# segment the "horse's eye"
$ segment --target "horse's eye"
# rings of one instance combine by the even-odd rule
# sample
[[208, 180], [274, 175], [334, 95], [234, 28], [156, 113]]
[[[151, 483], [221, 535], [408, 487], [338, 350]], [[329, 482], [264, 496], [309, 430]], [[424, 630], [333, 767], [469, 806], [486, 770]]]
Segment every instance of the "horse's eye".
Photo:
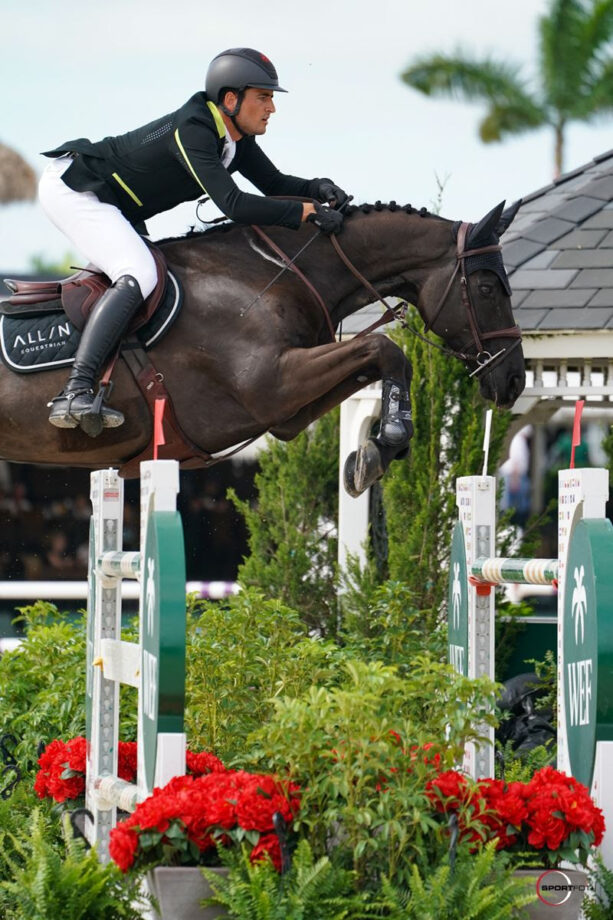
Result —
[[493, 289], [493, 285], [483, 282], [478, 285], [479, 293], [484, 296], [491, 296]]

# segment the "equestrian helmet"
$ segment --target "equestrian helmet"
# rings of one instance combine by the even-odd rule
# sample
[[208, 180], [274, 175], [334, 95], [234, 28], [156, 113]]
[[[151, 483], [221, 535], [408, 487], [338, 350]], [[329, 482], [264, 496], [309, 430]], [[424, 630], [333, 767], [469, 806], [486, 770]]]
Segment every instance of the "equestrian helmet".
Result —
[[215, 103], [219, 103], [222, 90], [230, 89], [240, 92], [249, 87], [253, 87], [281, 92], [288, 92], [279, 86], [277, 72], [271, 61], [262, 53], [250, 48], [233, 48], [220, 53], [214, 58], [209, 66], [206, 77], [205, 89], [207, 97]]

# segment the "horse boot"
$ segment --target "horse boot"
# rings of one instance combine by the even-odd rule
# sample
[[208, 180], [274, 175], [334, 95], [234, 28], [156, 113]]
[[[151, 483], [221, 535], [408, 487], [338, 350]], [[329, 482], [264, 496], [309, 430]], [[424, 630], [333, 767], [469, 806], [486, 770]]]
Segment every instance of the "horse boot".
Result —
[[354, 497], [361, 494], [375, 482], [381, 479], [392, 460], [403, 459], [408, 455], [410, 439], [413, 433], [412, 417], [410, 399], [406, 385], [389, 378], [384, 378], [382, 382], [382, 407], [379, 432], [376, 438], [368, 438], [355, 454], [349, 457], [345, 467], [344, 481], [346, 491]]
[[412, 416], [410, 398], [406, 386], [390, 378], [385, 378], [382, 383], [382, 411], [379, 434], [377, 439], [385, 446], [398, 449], [399, 453], [395, 457], [400, 459], [403, 451], [408, 451], [408, 443], [413, 433]]
[[63, 391], [48, 404], [51, 409], [48, 421], [57, 428], [75, 428], [79, 426], [91, 437], [97, 437], [105, 427], [112, 428], [119, 427], [124, 421], [123, 413], [102, 404], [101, 395], [94, 397], [94, 387], [105, 362], [113, 351], [137, 310], [143, 302], [140, 286], [134, 277], [124, 274], [106, 291], [94, 307], [80, 340], [69, 379]]

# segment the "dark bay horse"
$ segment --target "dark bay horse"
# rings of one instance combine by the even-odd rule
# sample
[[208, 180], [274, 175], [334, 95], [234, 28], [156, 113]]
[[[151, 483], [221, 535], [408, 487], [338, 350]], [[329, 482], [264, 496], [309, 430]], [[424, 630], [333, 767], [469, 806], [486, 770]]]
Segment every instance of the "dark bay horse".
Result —
[[[213, 454], [268, 432], [289, 441], [313, 421], [371, 381], [383, 380], [383, 404], [379, 435], [358, 448], [346, 464], [345, 483], [352, 495], [361, 493], [384, 473], [392, 460], [406, 456], [412, 431], [409, 395], [411, 368], [401, 349], [385, 335], [371, 334], [339, 342], [333, 339], [331, 329], [375, 297], [340, 258], [331, 241], [308, 224], [298, 231], [271, 228], [267, 231], [275, 250], [253, 228], [234, 225], [161, 243], [162, 252], [184, 287], [185, 299], [181, 315], [150, 355], [171, 397], [178, 420], [190, 441]], [[408, 299], [455, 357], [465, 361], [469, 372], [478, 371], [481, 394], [501, 407], [512, 405], [525, 386], [524, 361], [498, 243], [518, 207], [503, 210], [504, 202], [475, 225], [455, 223], [413, 208], [376, 204], [350, 207], [338, 241], [347, 259], [381, 295]], [[150, 412], [122, 359], [115, 366], [112, 404], [125, 413], [126, 423], [92, 440], [80, 431], [55, 429], [47, 422], [47, 401], [61, 389], [66, 370], [19, 376], [0, 366], [0, 457], [11, 461], [91, 468], [122, 465], [145, 449], [153, 434]], [[315, 237], [296, 262], [328, 308], [330, 321], [313, 291], [289, 269], [268, 287], [283, 265], [279, 250], [293, 258], [315, 233]]]

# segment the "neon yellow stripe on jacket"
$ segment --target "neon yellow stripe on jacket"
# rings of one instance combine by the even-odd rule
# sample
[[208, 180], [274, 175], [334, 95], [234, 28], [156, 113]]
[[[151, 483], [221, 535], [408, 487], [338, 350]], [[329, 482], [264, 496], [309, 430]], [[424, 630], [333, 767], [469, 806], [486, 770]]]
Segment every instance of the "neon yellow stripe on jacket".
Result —
[[224, 138], [226, 134], [226, 126], [221, 115], [217, 106], [211, 101], [207, 101], [207, 105], [211, 112], [215, 121], [215, 124], [220, 138]]
[[174, 133], [175, 140], [180, 151], [191, 173], [198, 184], [205, 194], [207, 194], [206, 190], [199, 178], [190, 161], [182, 144], [179, 133], [179, 129], [177, 128]]
[[137, 196], [121, 178], [117, 173], [113, 173], [112, 176], [124, 190], [133, 200], [137, 205], [142, 207], [144, 205]]

